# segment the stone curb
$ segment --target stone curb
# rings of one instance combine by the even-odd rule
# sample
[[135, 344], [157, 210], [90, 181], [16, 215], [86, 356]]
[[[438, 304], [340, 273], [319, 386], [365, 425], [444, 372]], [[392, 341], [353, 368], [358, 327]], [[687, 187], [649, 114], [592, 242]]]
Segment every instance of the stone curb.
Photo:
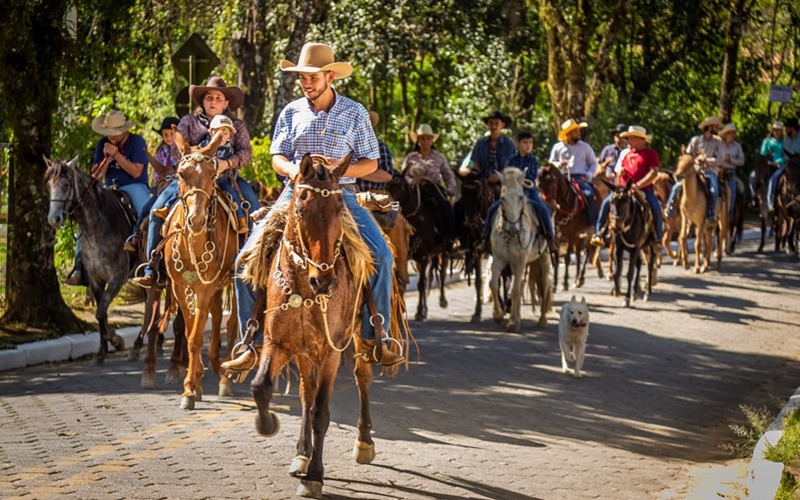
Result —
[[779, 442], [783, 434], [783, 421], [789, 412], [800, 407], [800, 386], [789, 399], [787, 403], [761, 437], [756, 445], [748, 470], [747, 478], [748, 488], [748, 497], [755, 499], [775, 498], [776, 493], [780, 485], [784, 464], [767, 460], [764, 455], [769, 446], [774, 446]]

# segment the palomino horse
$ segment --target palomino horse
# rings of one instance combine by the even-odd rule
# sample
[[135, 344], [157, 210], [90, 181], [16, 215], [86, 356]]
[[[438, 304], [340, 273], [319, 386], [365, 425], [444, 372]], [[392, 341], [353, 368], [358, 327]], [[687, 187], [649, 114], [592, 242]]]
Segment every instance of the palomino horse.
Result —
[[[569, 286], [569, 266], [572, 254], [576, 255], [577, 269], [576, 273], [575, 286], [579, 287], [583, 285], [587, 262], [591, 252], [587, 251], [581, 263], [581, 254], [586, 242], [586, 232], [593, 229], [589, 222], [588, 206], [583, 205], [581, 192], [571, 184], [557, 166], [545, 163], [539, 170], [538, 179], [538, 187], [544, 201], [555, 208], [554, 226], [557, 240], [563, 237], [567, 242], [564, 260], [565, 269], [562, 290], [567, 290]], [[554, 284], [558, 283], [558, 256], [555, 255]], [[599, 199], [599, 194], [595, 191], [595, 198]]]
[[419, 321], [425, 320], [428, 314], [427, 297], [430, 285], [429, 281], [434, 269], [438, 268], [439, 302], [441, 308], [447, 308], [448, 304], [445, 294], [445, 282], [448, 260], [444, 240], [437, 232], [431, 206], [422, 201], [439, 195], [437, 187], [431, 183], [424, 182], [412, 187], [403, 175], [396, 175], [386, 186], [386, 190], [390, 193], [393, 199], [399, 202], [404, 216], [413, 228], [414, 231], [409, 240], [409, 251], [411, 258], [415, 261], [418, 273], [418, 283], [419, 299], [415, 319]]
[[483, 291], [483, 269], [482, 262], [483, 254], [478, 246], [482, 238], [483, 229], [489, 206], [494, 202], [499, 195], [482, 173], [470, 173], [463, 176], [457, 173], [461, 183], [461, 196], [455, 203], [456, 222], [462, 247], [466, 249], [464, 265], [464, 271], [469, 281], [474, 274], [476, 295], [476, 305], [471, 321], [475, 323], [480, 322], [482, 313]]
[[133, 220], [118, 196], [90, 176], [76, 169], [78, 156], [68, 162], [61, 160], [54, 161], [44, 158], [48, 167], [45, 174], [45, 182], [49, 191], [50, 205], [47, 222], [58, 230], [69, 216], [77, 222], [83, 235], [82, 244], [82, 260], [89, 279], [89, 287], [97, 305], [95, 316], [99, 324], [100, 346], [93, 359], [93, 364], [102, 365], [108, 352], [109, 341], [117, 351], [124, 349], [124, 341], [108, 324], [107, 312], [110, 305], [126, 281], [132, 264], [129, 256], [123, 249], [123, 245], [132, 228]]
[[797, 257], [798, 253], [796, 244], [797, 222], [800, 217], [800, 155], [785, 153], [787, 156], [786, 161], [787, 165], [786, 169], [779, 179], [777, 186], [775, 203], [776, 223], [776, 233], [775, 252], [780, 251], [781, 247], [786, 246], [786, 252]]
[[[179, 182], [178, 201], [165, 221], [164, 258], [173, 294], [187, 322], [187, 337], [189, 360], [180, 407], [189, 410], [194, 409], [195, 401], [202, 400], [202, 379], [204, 369], [201, 358], [204, 330], [210, 311], [218, 306], [218, 293], [231, 283], [238, 246], [235, 214], [230, 212], [216, 183], [216, 161], [212, 156], [221, 143], [222, 135], [218, 132], [208, 146], [194, 151], [177, 132], [174, 139], [182, 156], [177, 172]], [[210, 352], [219, 342], [219, 331], [212, 333], [209, 358], [214, 359], [211, 366], [220, 377], [219, 393], [230, 396], [230, 383], [225, 370], [219, 366], [218, 353]], [[229, 324], [227, 357], [230, 357], [236, 329]], [[234, 310], [230, 316], [235, 319], [236, 314]]]
[[681, 261], [685, 269], [689, 269], [689, 262], [687, 242], [692, 225], [696, 228], [695, 252], [695, 260], [694, 269], [695, 273], [703, 273], [708, 267], [710, 262], [712, 243], [711, 229], [706, 223], [708, 200], [705, 188], [701, 184], [698, 172], [695, 168], [692, 155], [684, 154], [679, 157], [676, 169], [676, 176], [683, 179], [683, 188], [679, 206], [682, 220], [681, 229], [679, 233], [679, 253]]
[[[352, 229], [355, 225], [345, 208], [342, 191], [338, 183], [350, 164], [350, 154], [327, 167], [320, 158], [307, 155], [302, 159], [287, 212], [285, 230], [266, 272], [267, 306], [264, 323], [264, 339], [258, 371], [250, 387], [258, 408], [255, 427], [262, 436], [273, 436], [280, 429], [277, 417], [270, 409], [274, 378], [290, 360], [294, 360], [300, 374], [300, 392], [302, 407], [301, 429], [294, 458], [289, 473], [302, 478], [297, 495], [321, 498], [324, 478], [323, 447], [330, 420], [330, 404], [342, 354], [360, 329], [362, 291], [371, 269], [369, 251], [359, 239], [366, 258], [359, 257], [346, 243], [353, 238]], [[372, 381], [372, 367], [360, 357], [356, 357], [354, 370], [359, 394], [360, 412], [354, 458], [359, 463], [370, 463], [375, 455], [371, 431], [368, 391]]]
[[615, 265], [613, 277], [614, 284], [611, 295], [617, 296], [621, 295], [620, 282], [622, 271], [624, 252], [629, 253], [629, 266], [627, 276], [628, 285], [624, 301], [624, 306], [629, 307], [633, 296], [634, 287], [638, 293], [642, 259], [642, 252], [647, 251], [649, 255], [647, 259], [647, 282], [643, 300], [647, 301], [652, 293], [652, 288], [655, 283], [656, 262], [655, 253], [653, 247], [656, 243], [653, 227], [653, 218], [646, 200], [641, 196], [631, 190], [632, 179], [625, 187], [616, 187], [610, 201], [609, 208], [610, 227], [613, 235], [615, 251], [614, 257]]
[[532, 299], [532, 306], [540, 305], [539, 327], [544, 328], [548, 324], [546, 315], [552, 306], [552, 286], [550, 282], [551, 263], [544, 236], [540, 233], [538, 222], [524, 193], [524, 188], [533, 189], [533, 183], [525, 178], [522, 171], [513, 167], [507, 167], [502, 172], [501, 204], [492, 228], [491, 239], [493, 261], [490, 285], [493, 299], [493, 317], [496, 322], [500, 322], [504, 316], [505, 304], [501, 299], [499, 286], [503, 270], [509, 265], [513, 280], [510, 315], [507, 325], [507, 332], [517, 332], [520, 327], [520, 315], [523, 296], [522, 288], [526, 270]]

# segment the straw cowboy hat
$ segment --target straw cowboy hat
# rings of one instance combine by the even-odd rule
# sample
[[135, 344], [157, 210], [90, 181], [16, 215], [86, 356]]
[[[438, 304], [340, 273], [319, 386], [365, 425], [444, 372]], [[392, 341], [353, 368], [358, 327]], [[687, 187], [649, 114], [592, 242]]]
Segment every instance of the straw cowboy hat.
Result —
[[92, 120], [92, 129], [99, 134], [105, 136], [116, 135], [120, 135], [136, 124], [133, 122], [127, 121], [124, 113], [118, 110], [112, 110], [104, 117], [97, 117]]
[[439, 135], [434, 133], [431, 126], [428, 124], [421, 124], [416, 131], [409, 132], [409, 135], [413, 142], [417, 142], [419, 136], [432, 136], [434, 142], [438, 139]]
[[334, 53], [331, 47], [325, 44], [319, 43], [307, 43], [302, 47], [297, 64], [287, 60], [281, 61], [280, 66], [282, 71], [310, 73], [314, 73], [322, 71], [332, 71], [334, 74], [334, 79], [341, 79], [350, 76], [352, 72], [352, 67], [349, 63], [343, 62], [335, 62]]
[[774, 130], [778, 129], [783, 131], [785, 127], [783, 123], [779, 120], [775, 120], [769, 127], [768, 125], [768, 130]]
[[709, 116], [699, 123], [698, 128], [698, 129], [703, 130], [708, 126], [711, 125], [721, 126], [723, 125], [719, 119], [715, 116]]
[[647, 135], [646, 130], [644, 127], [633, 125], [627, 128], [627, 131], [620, 134], [621, 137], [638, 137], [644, 139], [647, 143], [651, 143], [651, 136]]
[[177, 126], [179, 123], [179, 119], [174, 117], [168, 117], [163, 119], [159, 128], [153, 128], [151, 129], [159, 135], [164, 130], [171, 130], [173, 125]]
[[569, 133], [574, 130], [587, 127], [589, 125], [585, 122], [578, 122], [573, 119], [569, 119], [562, 123], [561, 128], [556, 138], [560, 141], [565, 141]]
[[737, 132], [737, 130], [736, 126], [732, 123], [727, 123], [729, 124], [725, 124], [723, 128], [719, 131], [717, 135], [722, 138], [727, 134], [733, 132]]
[[508, 115], [504, 115], [498, 110], [494, 110], [487, 116], [483, 117], [484, 123], [488, 123], [489, 119], [498, 119], [503, 121], [505, 128], [509, 127], [512, 123], [512, 119]]
[[380, 117], [378, 113], [374, 111], [369, 111], [369, 115], [371, 124], [374, 127], [379, 123]]
[[229, 116], [223, 115], [216, 115], [212, 120], [209, 126], [209, 130], [217, 130], [223, 128], [227, 128], [230, 130], [231, 134], [235, 134], [236, 132], [233, 122]]
[[193, 102], [199, 106], [203, 107], [203, 98], [206, 93], [211, 90], [215, 90], [220, 92], [225, 96], [228, 101], [228, 109], [231, 111], [235, 110], [243, 104], [244, 98], [243, 92], [239, 87], [233, 86], [227, 86], [224, 80], [218, 76], [213, 76], [208, 81], [206, 86], [189, 85], [189, 93]]

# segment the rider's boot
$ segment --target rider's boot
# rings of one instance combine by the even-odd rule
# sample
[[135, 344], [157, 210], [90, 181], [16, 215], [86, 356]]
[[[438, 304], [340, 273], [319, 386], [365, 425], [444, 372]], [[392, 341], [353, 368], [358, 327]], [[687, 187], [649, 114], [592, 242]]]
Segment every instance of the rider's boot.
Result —
[[249, 344], [243, 347], [246, 349], [240, 355], [233, 359], [222, 363], [222, 368], [232, 371], [245, 371], [250, 370], [257, 366], [259, 361], [259, 348], [252, 345], [253, 344]]
[[361, 358], [366, 362], [372, 364], [379, 364], [385, 367], [394, 367], [404, 362], [405, 358], [401, 354], [395, 353], [384, 347], [383, 342], [373, 339], [362, 339], [356, 345], [356, 356]]

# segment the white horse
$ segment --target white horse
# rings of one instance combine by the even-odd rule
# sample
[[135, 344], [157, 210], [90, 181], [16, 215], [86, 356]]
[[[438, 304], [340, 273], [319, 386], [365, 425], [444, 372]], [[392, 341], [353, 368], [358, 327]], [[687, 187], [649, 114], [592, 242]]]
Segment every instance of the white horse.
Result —
[[539, 231], [539, 223], [523, 190], [534, 188], [533, 183], [525, 178], [522, 171], [512, 166], [503, 170], [502, 177], [501, 204], [495, 218], [491, 232], [492, 264], [492, 273], [490, 284], [493, 303], [493, 317], [496, 322], [502, 321], [504, 308], [499, 293], [499, 284], [502, 271], [506, 266], [510, 267], [513, 278], [511, 311], [507, 327], [507, 332], [518, 332], [520, 324], [520, 313], [522, 302], [522, 288], [526, 270], [531, 295], [532, 307], [540, 305], [539, 327], [545, 327], [547, 323], [546, 315], [552, 308], [552, 292], [550, 276], [551, 268], [551, 261], [545, 238]]

